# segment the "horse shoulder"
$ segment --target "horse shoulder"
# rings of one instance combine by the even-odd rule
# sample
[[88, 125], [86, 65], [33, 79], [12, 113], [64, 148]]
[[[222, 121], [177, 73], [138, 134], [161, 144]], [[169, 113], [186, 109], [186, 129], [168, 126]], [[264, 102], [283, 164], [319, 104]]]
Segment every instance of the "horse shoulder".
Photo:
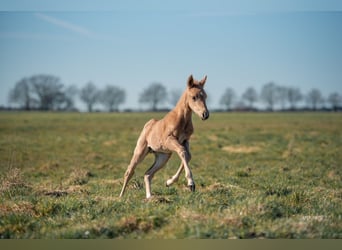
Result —
[[185, 129], [186, 133], [190, 136], [194, 133], [194, 129], [191, 119], [190, 121], [187, 125]]

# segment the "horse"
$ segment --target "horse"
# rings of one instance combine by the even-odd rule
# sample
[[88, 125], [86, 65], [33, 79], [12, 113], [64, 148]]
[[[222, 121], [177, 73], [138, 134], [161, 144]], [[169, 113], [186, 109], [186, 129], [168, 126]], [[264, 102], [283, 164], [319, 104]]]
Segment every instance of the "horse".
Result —
[[138, 164], [142, 162], [148, 153], [153, 153], [155, 156], [155, 160], [151, 167], [145, 172], [144, 179], [146, 191], [146, 199], [152, 198], [151, 189], [151, 182], [154, 174], [164, 166], [170, 158], [173, 152], [176, 152], [181, 160], [180, 166], [177, 172], [166, 182], [166, 186], [172, 185], [179, 177], [183, 169], [185, 170], [185, 176], [189, 188], [193, 193], [195, 190], [195, 183], [193, 179], [192, 173], [189, 167], [189, 162], [191, 159], [191, 155], [189, 147], [189, 140], [194, 131], [192, 120], [192, 112], [196, 114], [203, 120], [209, 119], [209, 112], [206, 105], [207, 93], [203, 90], [207, 79], [206, 74], [203, 79], [199, 81], [195, 80], [191, 74], [187, 81], [187, 86], [175, 107], [160, 120], [152, 119], [146, 123], [137, 141], [132, 158], [124, 175], [124, 180], [122, 189], [119, 197], [122, 197], [129, 181], [132, 177], [135, 169]]

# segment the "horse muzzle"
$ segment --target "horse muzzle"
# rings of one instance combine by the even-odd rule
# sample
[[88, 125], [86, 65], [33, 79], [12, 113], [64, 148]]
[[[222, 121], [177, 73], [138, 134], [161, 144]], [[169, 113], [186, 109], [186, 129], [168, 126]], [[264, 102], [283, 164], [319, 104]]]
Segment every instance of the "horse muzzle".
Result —
[[209, 111], [206, 111], [202, 113], [202, 117], [201, 118], [203, 121], [208, 119], [209, 117]]

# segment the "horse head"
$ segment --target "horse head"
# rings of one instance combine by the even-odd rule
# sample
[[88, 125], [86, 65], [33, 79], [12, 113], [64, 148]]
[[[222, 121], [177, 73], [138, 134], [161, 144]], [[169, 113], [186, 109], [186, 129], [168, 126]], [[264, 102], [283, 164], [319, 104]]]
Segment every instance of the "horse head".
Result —
[[205, 120], [209, 118], [209, 112], [206, 105], [206, 101], [207, 95], [204, 89], [204, 86], [207, 79], [206, 75], [202, 80], [198, 81], [194, 79], [192, 75], [190, 75], [188, 79], [187, 86], [187, 95], [188, 105], [192, 111], [198, 115], [202, 120]]

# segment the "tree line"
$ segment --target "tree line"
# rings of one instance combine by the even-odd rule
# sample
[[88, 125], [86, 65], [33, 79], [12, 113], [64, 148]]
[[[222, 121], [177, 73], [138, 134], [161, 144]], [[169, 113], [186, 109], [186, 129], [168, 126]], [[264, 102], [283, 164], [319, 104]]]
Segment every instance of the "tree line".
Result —
[[[58, 77], [51, 75], [46, 75], [42, 74], [29, 77], [25, 77], [18, 81], [10, 91], [8, 97], [9, 102], [18, 105], [20, 110], [65, 111], [77, 111], [75, 100], [78, 97], [86, 106], [88, 112], [93, 112], [96, 104], [102, 105], [106, 111], [112, 112], [119, 111], [119, 106], [126, 101], [126, 94], [125, 90], [117, 86], [112, 85], [108, 85], [102, 89], [97, 88], [95, 84], [91, 81], [85, 84], [83, 87], [79, 88], [74, 85], [69, 86], [65, 86]], [[149, 105], [151, 110], [156, 111], [159, 104], [163, 103], [163, 101], [167, 99], [167, 92], [165, 87], [160, 83], [153, 83], [141, 93], [139, 101], [141, 103], [146, 103]]]
[[257, 110], [255, 104], [260, 103], [265, 105], [267, 111], [274, 111], [275, 109], [285, 111], [294, 111], [299, 109], [304, 110], [332, 110], [336, 111], [342, 109], [342, 95], [336, 92], [331, 93], [328, 97], [324, 97], [320, 90], [314, 88], [304, 95], [298, 87], [294, 87], [280, 86], [273, 82], [264, 84], [259, 94], [253, 87], [248, 87], [242, 94], [240, 99], [232, 88], [227, 88], [220, 99], [220, 104], [225, 107], [226, 110]]
[[[86, 105], [88, 112], [93, 112], [95, 104], [100, 104], [105, 110], [110, 112], [119, 111], [119, 106], [126, 102], [126, 91], [118, 86], [108, 85], [102, 89], [98, 89], [94, 83], [90, 81], [80, 88], [76, 87], [75, 85], [65, 86], [58, 77], [51, 75], [46, 75], [42, 74], [23, 78], [16, 83], [14, 87], [10, 90], [8, 98], [9, 102], [18, 105], [21, 110], [43, 110], [76, 111], [75, 99], [77, 98]], [[263, 104], [268, 111], [281, 110], [288, 110], [292, 111], [300, 109], [320, 110], [327, 109], [336, 111], [342, 109], [342, 96], [335, 91], [325, 98], [319, 89], [312, 89], [304, 95], [298, 87], [292, 87], [280, 86], [273, 82], [270, 82], [263, 85], [259, 94], [254, 87], [248, 87], [239, 98], [233, 88], [227, 87], [218, 102], [224, 111], [243, 110], [256, 111], [260, 109], [257, 104]], [[141, 92], [139, 98], [139, 103], [148, 105], [149, 110], [156, 111], [163, 104], [167, 102], [173, 106], [175, 106], [182, 92], [178, 90], [173, 90], [169, 93], [164, 85], [160, 83], [151, 83], [148, 87]]]

